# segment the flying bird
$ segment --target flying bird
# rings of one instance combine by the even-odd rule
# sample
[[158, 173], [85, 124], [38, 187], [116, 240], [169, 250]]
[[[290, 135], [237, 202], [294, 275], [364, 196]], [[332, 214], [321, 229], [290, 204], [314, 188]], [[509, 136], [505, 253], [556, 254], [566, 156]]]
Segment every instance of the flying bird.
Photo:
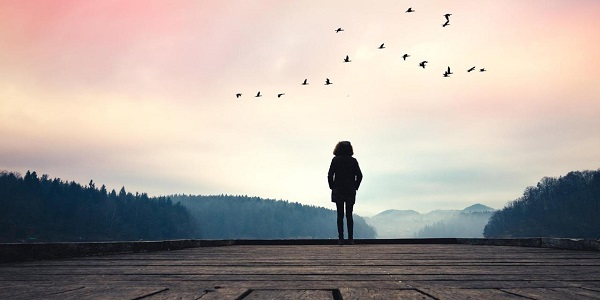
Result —
[[347, 55], [344, 60], [344, 62], [351, 62], [351, 60], [350, 60], [348, 55]]
[[384, 49], [385, 47], [383, 42], [379, 47], [379, 49]]
[[307, 79], [305, 79], [302, 83], [302, 85], [308, 85]]
[[415, 11], [415, 10], [412, 9], [412, 7], [409, 7], [406, 11], [406, 13], [411, 13]]
[[447, 21], [441, 26], [444, 27], [449, 26], [449, 24], [450, 26], [449, 21]]
[[260, 90], [255, 97], [260, 97], [263, 95], [260, 94]]
[[481, 72], [485, 72], [488, 71], [484, 68], [481, 68], [480, 71]]
[[427, 61], [421, 61], [423, 62], [419, 63], [419, 67], [420, 65], [423, 69], [424, 68], [427, 66], [425, 64], [429, 62]]
[[444, 16], [449, 23], [449, 17], [453, 14], [448, 13], [444, 15]]
[[334, 31], [337, 33], [341, 32], [339, 31], [344, 31], [344, 29], [340, 28], [339, 28]]
[[405, 54], [401, 57], [405, 60], [407, 60], [405, 59], [411, 56], [409, 54]]
[[281, 96], [285, 95], [285, 93], [280, 93], [276, 96], [279, 98], [281, 98]]
[[451, 71], [450, 67], [448, 66], [447, 70], [445, 72], [444, 70], [443, 76], [445, 77], [449, 77], [449, 75], [453, 74]]
[[474, 66], [472, 67], [471, 68], [467, 70], [467, 72], [471, 72], [475, 70], [476, 67]]
[[329, 85], [333, 83], [331, 82], [330, 82], [329, 78], [326, 78], [325, 85]]
[[241, 93], [237, 93], [236, 96], [236, 98], [239, 98], [243, 95]]

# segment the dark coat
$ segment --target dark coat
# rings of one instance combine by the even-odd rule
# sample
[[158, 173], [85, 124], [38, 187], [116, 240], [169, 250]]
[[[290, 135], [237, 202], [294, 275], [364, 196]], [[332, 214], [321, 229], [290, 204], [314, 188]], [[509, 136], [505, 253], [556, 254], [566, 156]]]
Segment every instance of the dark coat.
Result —
[[363, 177], [358, 162], [354, 157], [338, 155], [333, 158], [328, 173], [328, 180], [329, 186], [332, 191], [332, 202], [343, 201], [349, 201], [354, 202], [355, 196]]

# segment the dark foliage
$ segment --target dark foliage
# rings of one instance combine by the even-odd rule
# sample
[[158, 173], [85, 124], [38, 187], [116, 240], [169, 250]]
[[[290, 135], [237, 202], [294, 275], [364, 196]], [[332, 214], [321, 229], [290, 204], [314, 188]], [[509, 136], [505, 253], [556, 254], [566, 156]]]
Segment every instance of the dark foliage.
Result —
[[148, 240], [176, 239], [194, 237], [195, 227], [186, 208], [179, 203], [175, 204], [167, 197], [150, 198], [145, 194], [130, 194], [123, 187], [118, 194], [113, 190], [109, 193], [104, 186], [97, 188], [92, 180], [87, 187], [74, 182], [63, 182], [58, 178], [50, 180], [46, 174], [40, 177], [34, 172], [29, 172], [23, 177], [16, 173], [0, 172], [0, 242], [21, 242], [26, 241], [49, 242], [97, 241]]
[[[267, 200], [256, 197], [222, 195], [218, 196], [194, 196], [176, 195], [171, 197], [174, 201], [178, 201], [188, 207], [193, 216], [197, 219], [201, 231], [199, 235], [203, 239], [263, 239], [328, 238], [337, 237], [336, 212], [328, 209], [284, 201]], [[354, 230], [356, 238], [375, 238], [375, 228], [368, 226], [362, 217], [354, 216]]]
[[[331, 238], [337, 234], [335, 211], [322, 208], [283, 201], [265, 200], [256, 197], [236, 196], [193, 196], [149, 197], [145, 193], [133, 195], [122, 188], [118, 193], [114, 190], [108, 192], [105, 186], [97, 188], [92, 180], [86, 187], [74, 182], [65, 182], [58, 178], [50, 180], [46, 174], [40, 177], [34, 172], [28, 172], [24, 177], [17, 173], [0, 171], [0, 242], [49, 242], [155, 240], [190, 238], [215, 239], [242, 239]], [[366, 224], [363, 218], [355, 216], [355, 237], [360, 238], [375, 238], [375, 230]]]
[[503, 209], [493, 214], [485, 228], [484, 237], [554, 237], [577, 238], [600, 238], [600, 177], [600, 169], [595, 171], [585, 171], [571, 172], [564, 176], [557, 178], [544, 177], [535, 187], [528, 187], [520, 198], [510, 203]]

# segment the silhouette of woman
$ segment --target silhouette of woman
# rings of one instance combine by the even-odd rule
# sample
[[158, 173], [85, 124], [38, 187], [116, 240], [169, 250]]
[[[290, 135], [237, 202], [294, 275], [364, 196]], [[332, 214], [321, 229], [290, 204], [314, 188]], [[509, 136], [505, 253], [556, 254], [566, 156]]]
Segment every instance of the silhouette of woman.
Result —
[[348, 141], [340, 141], [336, 146], [333, 152], [334, 156], [331, 163], [328, 173], [328, 182], [329, 186], [332, 191], [332, 202], [336, 202], [337, 212], [338, 243], [343, 245], [344, 237], [344, 228], [343, 224], [344, 212], [344, 204], [346, 212], [346, 220], [348, 231], [348, 243], [354, 244], [353, 235], [353, 219], [352, 215], [357, 191], [363, 178], [358, 162], [352, 155], [354, 154], [352, 144]]

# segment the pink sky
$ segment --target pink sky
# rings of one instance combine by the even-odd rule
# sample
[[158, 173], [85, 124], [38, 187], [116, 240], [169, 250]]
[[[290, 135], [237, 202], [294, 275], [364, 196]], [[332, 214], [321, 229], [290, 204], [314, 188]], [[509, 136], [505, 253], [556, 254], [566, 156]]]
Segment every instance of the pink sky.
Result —
[[[435, 209], [460, 209], [477, 202], [498, 208], [521, 195], [526, 186], [534, 185], [544, 176], [561, 176], [572, 170], [600, 169], [600, 85], [596, 83], [600, 75], [600, 1], [486, 1], [470, 0], [448, 1], [270, 1], [0, 1], [0, 16], [0, 169], [25, 173], [28, 169], [85, 184], [91, 179], [110, 188], [164, 195], [177, 193], [198, 194], [241, 194], [287, 200], [332, 208], [325, 177], [336, 141], [351, 140], [365, 177], [356, 208], [359, 215], [372, 215], [386, 209], [413, 209], [423, 212]], [[442, 28], [444, 13], [452, 13], [450, 26]], [[470, 66], [485, 67], [489, 72], [465, 72]], [[443, 79], [442, 72], [450, 65], [455, 74]], [[429, 60], [426, 70], [417, 66], [420, 60]], [[412, 55], [406, 62], [400, 58], [403, 53]], [[323, 86], [326, 76], [335, 84]], [[411, 14], [403, 12], [411, 6], [417, 11]], [[259, 90], [265, 95], [259, 99], [253, 97]], [[349, 54], [352, 63], [341, 62]], [[309, 86], [299, 85], [307, 77]], [[383, 42], [387, 49], [376, 49]]]

